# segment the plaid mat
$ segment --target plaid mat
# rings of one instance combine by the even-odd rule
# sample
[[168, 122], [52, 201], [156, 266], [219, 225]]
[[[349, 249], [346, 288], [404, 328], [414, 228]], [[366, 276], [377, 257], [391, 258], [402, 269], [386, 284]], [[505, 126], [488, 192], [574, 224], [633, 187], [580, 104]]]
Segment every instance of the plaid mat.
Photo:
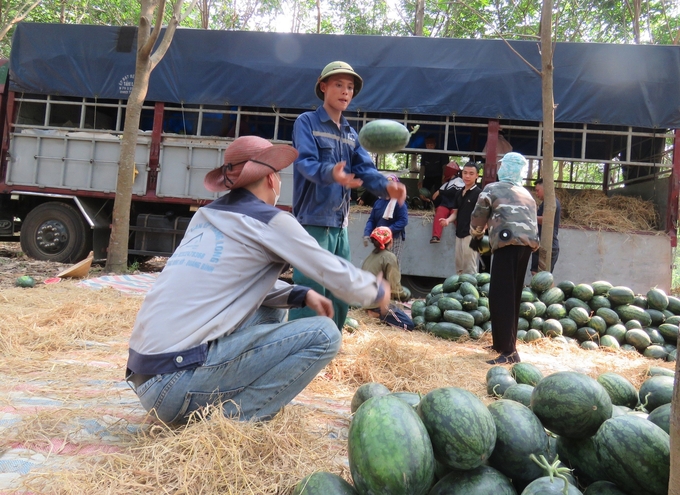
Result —
[[127, 275], [105, 276], [83, 280], [77, 284], [79, 286], [94, 289], [113, 288], [126, 293], [146, 294], [158, 277], [159, 273], [141, 273], [143, 274]]

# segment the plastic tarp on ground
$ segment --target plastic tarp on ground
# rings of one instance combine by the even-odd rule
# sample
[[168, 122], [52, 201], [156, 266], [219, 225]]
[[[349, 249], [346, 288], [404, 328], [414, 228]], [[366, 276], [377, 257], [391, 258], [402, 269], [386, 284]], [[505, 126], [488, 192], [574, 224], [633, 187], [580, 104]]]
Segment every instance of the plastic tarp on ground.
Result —
[[[539, 46], [537, 42], [434, 38], [296, 34], [178, 29], [168, 53], [152, 73], [147, 100], [182, 103], [309, 109], [320, 105], [312, 89], [323, 66], [334, 60], [347, 60], [364, 79], [364, 89], [348, 110], [402, 114], [441, 115], [535, 121], [542, 121], [541, 78], [527, 63], [540, 70]], [[663, 129], [680, 127], [680, 46], [557, 43], [554, 56], [554, 94], [557, 122], [621, 125]], [[136, 40], [134, 27], [20, 23], [15, 30], [10, 58], [11, 89], [20, 92], [111, 99], [127, 98], [134, 78]]]

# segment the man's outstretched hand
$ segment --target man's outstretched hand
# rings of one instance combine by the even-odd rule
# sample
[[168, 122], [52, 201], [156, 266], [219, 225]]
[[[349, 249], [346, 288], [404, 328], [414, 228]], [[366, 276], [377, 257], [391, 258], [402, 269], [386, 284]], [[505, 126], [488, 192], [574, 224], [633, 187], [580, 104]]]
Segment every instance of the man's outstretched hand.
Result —
[[406, 199], [407, 193], [405, 185], [399, 182], [389, 181], [387, 185], [386, 189], [391, 199], [397, 199], [399, 205], [403, 205]]
[[334, 180], [339, 184], [345, 187], [350, 188], [356, 188], [362, 185], [362, 179], [355, 178], [354, 174], [346, 173], [344, 169], [346, 162], [342, 161], [336, 164], [333, 169], [332, 175]]
[[333, 304], [331, 300], [323, 296], [315, 291], [311, 289], [307, 292], [305, 300], [306, 306], [313, 310], [320, 316], [325, 316], [332, 318], [334, 314]]

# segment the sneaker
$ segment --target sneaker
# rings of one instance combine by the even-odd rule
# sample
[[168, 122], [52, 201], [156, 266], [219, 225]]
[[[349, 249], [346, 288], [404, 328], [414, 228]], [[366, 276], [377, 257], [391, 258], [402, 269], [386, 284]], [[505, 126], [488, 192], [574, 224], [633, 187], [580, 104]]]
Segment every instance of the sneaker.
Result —
[[516, 351], [511, 353], [503, 353], [495, 359], [489, 360], [485, 362], [488, 364], [494, 365], [505, 364], [510, 364], [517, 363], [521, 362], [520, 357]]
[[440, 242], [440, 238], [436, 236], [434, 236], [430, 239], [430, 243], [438, 243]]

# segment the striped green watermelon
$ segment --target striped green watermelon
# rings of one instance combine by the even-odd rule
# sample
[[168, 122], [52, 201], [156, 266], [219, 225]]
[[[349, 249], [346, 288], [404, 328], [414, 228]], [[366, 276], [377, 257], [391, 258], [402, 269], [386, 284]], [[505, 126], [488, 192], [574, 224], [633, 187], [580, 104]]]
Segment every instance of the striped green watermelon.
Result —
[[355, 487], [359, 493], [388, 494], [401, 494], [408, 493], [420, 495], [427, 494], [434, 481], [434, 459], [431, 441], [426, 428], [412, 407], [399, 398], [387, 395], [370, 398], [357, 410], [351, 422], [348, 435], [348, 457], [350, 470]]
[[581, 300], [585, 302], [589, 301], [594, 295], [594, 291], [591, 285], [582, 283], [583, 284], [578, 284], [573, 288], [571, 296]]
[[[544, 476], [533, 481], [522, 491], [522, 495], [582, 495], [584, 494], [576, 487], [559, 478], [555, 478], [548, 476]], [[567, 492], [565, 493], [565, 485], [566, 483]]]
[[[455, 341], [465, 337], [469, 337], [470, 335], [467, 329], [457, 324], [445, 321], [434, 323], [434, 325], [427, 332], [437, 337], [445, 339]], [[449, 314], [449, 311], [444, 312]]]
[[574, 297], [570, 297], [564, 301], [564, 305], [567, 312], [571, 311], [575, 307], [581, 307], [590, 314], [591, 309], [589, 305], [585, 302], [579, 299]]
[[471, 329], [475, 325], [474, 317], [465, 311], [452, 310], [448, 310], [443, 312], [443, 317], [445, 321], [459, 325], [467, 329]]
[[532, 278], [530, 284], [531, 288], [537, 292], [541, 293], [550, 289], [553, 285], [553, 275], [548, 271], [542, 271], [535, 273]]
[[594, 295], [607, 295], [609, 291], [613, 288], [612, 284], [606, 281], [596, 281], [589, 285], [593, 288]]
[[511, 376], [510, 370], [500, 365], [496, 365], [494, 366], [493, 366], [487, 371], [485, 379], [487, 383], [491, 378], [492, 377], [498, 375]]
[[589, 311], [581, 307], [573, 307], [569, 312], [569, 317], [580, 327], [586, 326], [590, 320]]
[[558, 320], [562, 326], [563, 332], [563, 336], [570, 337], [574, 337], [578, 329], [577, 324], [570, 318], [566, 317]]
[[601, 337], [599, 343], [601, 347], [604, 347], [616, 350], [620, 349], [620, 345], [617, 339], [614, 337], [610, 335], [605, 335]]
[[457, 310], [462, 311], [463, 307], [460, 302], [453, 298], [444, 296], [437, 301], [437, 306], [442, 312], [442, 313], [448, 310]]
[[489, 466], [482, 465], [471, 470], [462, 471], [458, 471], [450, 473], [437, 482], [428, 495], [486, 495], [490, 494], [497, 495], [516, 495], [517, 493], [511, 481], [499, 471]]
[[552, 304], [564, 302], [565, 296], [561, 289], [557, 287], [553, 287], [540, 294], [539, 299], [541, 301], [548, 306]]
[[586, 341], [581, 342], [580, 347], [586, 350], [595, 350], [599, 349], [599, 345], [597, 342], [593, 341], [586, 340]]
[[659, 376], [657, 375], [674, 377], [676, 373], [672, 370], [664, 367], [656, 366], [650, 366], [645, 374], [648, 376]]
[[613, 405], [625, 406], [633, 409], [638, 406], [639, 400], [638, 391], [630, 381], [621, 375], [613, 372], [605, 372], [598, 376], [597, 381], [604, 387], [611, 399]]
[[544, 378], [543, 373], [533, 364], [525, 362], [522, 362], [513, 364], [510, 371], [512, 376], [518, 384], [525, 384], [534, 386]]
[[660, 406], [656, 408], [648, 415], [647, 419], [658, 426], [662, 429], [667, 433], [670, 434], [670, 421], [672, 403], [668, 403]]
[[588, 486], [583, 493], [583, 495], [628, 495], [624, 491], [617, 487], [617, 485], [608, 481], [598, 481]]
[[667, 343], [676, 344], [678, 340], [679, 329], [678, 325], [671, 324], [667, 323], [662, 323], [664, 324], [659, 325], [658, 329], [659, 333], [663, 336]]
[[635, 320], [629, 320], [624, 323], [624, 325], [627, 330], [634, 329], [641, 329], [643, 328], [639, 321]]
[[547, 456], [549, 451], [548, 437], [541, 423], [528, 407], [515, 401], [502, 399], [487, 405], [495, 424], [497, 436], [495, 447], [488, 463], [510, 478], [531, 481], [543, 475], [543, 468], [530, 459], [531, 453], [537, 457], [541, 455]]
[[627, 414], [612, 418], [604, 422], [594, 438], [598, 460], [607, 478], [630, 494], [667, 495], [670, 472], [670, 436], [654, 423], [631, 414]]
[[442, 316], [442, 312], [437, 305], [427, 305], [423, 315], [426, 322], [436, 322], [441, 321]]
[[457, 291], [462, 283], [459, 279], [459, 275], [455, 274], [445, 279], [445, 280], [442, 284], [442, 289], [444, 293], [451, 293]]
[[665, 322], [665, 316], [662, 311], [657, 310], [648, 308], [644, 310], [649, 316], [651, 320], [651, 325], [657, 326]]
[[582, 373], [565, 371], [552, 374], [546, 377], [537, 384], [532, 394], [530, 407], [546, 428], [557, 435], [573, 438], [584, 438], [593, 435], [604, 421], [611, 417], [612, 411], [612, 403], [606, 389], [594, 379]]
[[390, 390], [385, 385], [375, 382], [368, 382], [358, 387], [353, 396], [351, 403], [351, 412], [353, 413], [366, 401], [372, 397], [390, 394]]
[[651, 412], [658, 407], [664, 404], [671, 403], [673, 395], [674, 378], [667, 376], [652, 376], [645, 380], [640, 387], [639, 392], [640, 403], [644, 406], [647, 411]]
[[592, 299], [588, 303], [591, 309], [595, 310], [602, 308], [611, 308], [611, 304], [608, 298], [602, 295], [594, 295]]
[[604, 319], [601, 317], [596, 315], [592, 315], [587, 325], [597, 331], [600, 336], [604, 335], [608, 326]]
[[667, 296], [668, 300], [668, 304], [666, 309], [670, 311], [674, 314], [676, 315], [680, 315], [680, 298], [673, 296]]
[[668, 297], [664, 291], [658, 288], [653, 288], [648, 291], [647, 296], [647, 300], [648, 308], [658, 310], [663, 310], [667, 308], [669, 304], [669, 300]]
[[594, 437], [590, 437], [582, 439], [572, 439], [564, 437], [558, 437], [556, 443], [557, 454], [562, 461], [574, 471], [574, 473], [580, 484], [584, 486], [596, 481], [606, 479], [599, 465], [594, 441]]
[[551, 338], [560, 337], [563, 333], [563, 329], [561, 324], [559, 320], [553, 319], [546, 319], [543, 326], [543, 331], [546, 336]]
[[336, 474], [325, 472], [315, 472], [302, 479], [296, 486], [292, 495], [358, 495], [353, 486]]
[[559, 320], [559, 319], [567, 317], [567, 312], [565, 307], [561, 304], [550, 304], [546, 309], [545, 313], [546, 319], [555, 319]]
[[525, 336], [524, 341], [527, 342], [531, 342], [539, 340], [543, 338], [544, 338], [544, 336], [541, 331], [533, 328], [528, 330]]
[[530, 320], [536, 316], [536, 309], [533, 303], [529, 302], [521, 302], [519, 308], [519, 316], [528, 320]]
[[651, 340], [648, 334], [643, 330], [634, 328], [626, 331], [626, 343], [627, 343], [635, 347], [639, 352], [643, 352], [650, 344], [651, 346]]
[[635, 294], [630, 288], [623, 286], [617, 286], [611, 288], [608, 293], [608, 297], [613, 306], [632, 304], [635, 299]]
[[541, 331], [543, 330], [544, 320], [544, 319], [539, 317], [535, 317], [531, 319], [530, 323], [530, 327], [531, 329], [535, 329]]
[[385, 119], [378, 119], [367, 123], [361, 128], [358, 135], [361, 146], [371, 153], [385, 154], [386, 153], [393, 153], [401, 150], [408, 144], [411, 134], [405, 126], [397, 121]]
[[453, 468], [467, 470], [481, 465], [490, 456], [496, 442], [496, 429], [493, 418], [480, 399], [470, 392], [460, 388], [446, 387], [432, 390], [422, 398], [417, 410], [430, 436], [435, 457], [440, 462]]
[[607, 328], [605, 332], [605, 336], [611, 336], [616, 339], [619, 344], [625, 343], [625, 337], [627, 330], [624, 325], [620, 324], [614, 324]]
[[604, 320], [608, 326], [614, 325], [620, 323], [621, 321], [617, 313], [613, 310], [605, 307], [601, 307], [595, 311], [595, 315], [596, 315], [604, 319]]
[[662, 346], [657, 344], [653, 344], [645, 348], [642, 355], [650, 359], [660, 359], [665, 361], [668, 355], [668, 351]]
[[421, 395], [419, 393], [403, 391], [398, 392], [392, 392], [388, 395], [396, 397], [402, 400], [411, 406], [411, 407], [416, 408], [421, 399]]
[[424, 315], [425, 307], [427, 306], [424, 300], [420, 299], [414, 301], [411, 306], [411, 312], [412, 316], [422, 316]]
[[630, 320], [637, 320], [643, 327], [651, 325], [652, 321], [651, 316], [643, 308], [633, 305], [623, 305], [617, 306], [614, 309], [621, 319], [622, 321], [626, 322]]
[[517, 383], [519, 384], [512, 385], [506, 389], [504, 394], [503, 394], [502, 398], [508, 400], [512, 400], [520, 403], [529, 408], [530, 403], [531, 395], [533, 391], [534, 387], [530, 385]]
[[571, 294], [575, 285], [574, 283], [568, 280], [566, 280], [557, 284], [557, 287], [561, 289], [567, 298], [571, 297]]

